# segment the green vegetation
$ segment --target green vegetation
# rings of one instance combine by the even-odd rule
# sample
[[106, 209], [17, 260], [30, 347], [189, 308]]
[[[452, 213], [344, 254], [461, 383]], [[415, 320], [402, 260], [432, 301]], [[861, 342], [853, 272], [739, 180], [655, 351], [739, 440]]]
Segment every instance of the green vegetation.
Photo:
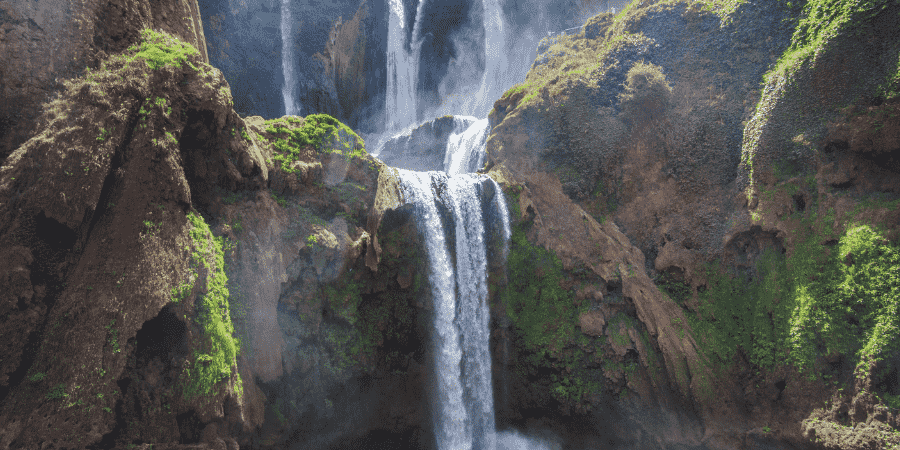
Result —
[[102, 142], [109, 138], [111, 136], [112, 130], [108, 130], [102, 127], [101, 126], [99, 135], [96, 139], [97, 141]]
[[46, 375], [46, 373], [40, 372], [34, 374], [29, 377], [29, 381], [34, 382], [38, 382], [44, 379]]
[[[266, 131], [275, 136], [274, 146], [276, 153], [273, 160], [281, 162], [281, 169], [287, 173], [294, 173], [295, 169], [291, 169], [292, 163], [300, 159], [301, 150], [309, 145], [319, 152], [324, 151], [324, 146], [342, 132], [347, 136], [359, 138], [351, 129], [334, 118], [326, 114], [312, 114], [303, 119], [293, 117], [287, 117], [265, 121]], [[356, 151], [350, 142], [345, 142], [343, 150], [339, 149], [331, 150], [334, 152], [350, 157], [362, 157], [366, 154], [364, 149]], [[299, 128], [289, 126], [303, 122]]]
[[342, 327], [325, 329], [325, 338], [334, 355], [335, 369], [342, 371], [352, 367], [361, 367], [361, 363], [374, 360], [380, 349], [387, 353], [382, 356], [389, 367], [401, 364], [405, 356], [391, 346], [384, 346], [386, 340], [401, 343], [408, 339], [409, 331], [413, 325], [413, 308], [409, 306], [407, 298], [401, 293], [386, 293], [380, 296], [363, 299], [361, 284], [354, 280], [339, 280], [323, 288], [324, 303], [332, 313], [350, 326], [349, 330]]
[[104, 327], [107, 329], [108, 342], [113, 349], [113, 353], [118, 353], [121, 351], [119, 347], [118, 340], [118, 330], [114, 327], [115, 323], [115, 319], [111, 319], [110, 323]]
[[270, 194], [274, 201], [275, 200], [278, 204], [278, 205], [282, 207], [286, 207], [288, 201], [284, 198], [279, 196], [274, 192], [270, 191]]
[[49, 400], [56, 400], [64, 398], [70, 396], [66, 391], [66, 385], [62, 383], [55, 386], [46, 393], [45, 398]]
[[898, 58], [896, 69], [888, 75], [887, 79], [880, 85], [876, 88], [876, 94], [886, 100], [892, 100], [900, 97], [900, 58]]
[[328, 223], [324, 219], [317, 215], [311, 210], [309, 208], [302, 206], [298, 206], [298, 216], [299, 220], [305, 223], [321, 227], [327, 227]]
[[551, 393], [557, 400], [580, 402], [587, 393], [599, 391], [602, 381], [589, 379], [583, 365], [587, 355], [582, 349], [588, 345], [588, 338], [575, 330], [579, 315], [590, 307], [587, 302], [579, 304], [567, 289], [563, 288], [564, 276], [562, 264], [553, 252], [528, 242], [524, 224], [516, 225], [512, 234], [507, 265], [509, 276], [509, 283], [499, 295], [525, 350], [529, 352], [524, 361], [532, 370], [541, 367], [556, 369], [561, 375], [551, 375]]
[[154, 70], [169, 65], [180, 68], [182, 63], [188, 63], [195, 70], [199, 70], [187, 60], [191, 56], [200, 54], [193, 46], [182, 41], [163, 31], [156, 31], [149, 29], [145, 29], [141, 31], [142, 41], [138, 44], [131, 46], [127, 52], [137, 52], [127, 60], [130, 61], [139, 58], [145, 59], [149, 67]]
[[803, 14], [795, 30], [790, 47], [779, 59], [774, 68], [763, 77], [768, 84], [774, 77], [781, 76], [788, 78], [805, 62], [815, 57], [817, 51], [825, 46], [830, 38], [844, 32], [845, 28], [852, 26], [864, 16], [872, 17], [888, 6], [890, 2], [875, 0], [861, 0], [852, 2], [843, 0], [809, 0], [805, 3]]
[[[221, 239], [215, 239], [203, 218], [191, 211], [187, 216], [191, 224], [190, 236], [192, 243], [192, 265], [202, 265], [206, 273], [206, 287], [198, 294], [197, 305], [197, 318], [204, 331], [203, 342], [200, 351], [195, 352], [193, 367], [185, 370], [187, 382], [184, 388], [184, 394], [186, 398], [209, 394], [216, 383], [231, 376], [239, 346], [234, 336], [234, 329], [229, 312], [229, 295]], [[235, 384], [239, 392], [243, 389], [239, 375]]]
[[687, 301], [692, 295], [692, 290], [690, 286], [679, 280], [667, 272], [663, 272], [655, 281], [655, 283], [660, 290], [666, 294], [679, 305], [683, 307]]
[[661, 67], [641, 61], [635, 64], [628, 70], [624, 89], [618, 96], [625, 117], [633, 119], [660, 119], [668, 106], [671, 98], [673, 89], [668, 83]]
[[235, 192], [229, 194], [222, 199], [225, 204], [230, 205], [236, 203], [239, 199], [240, 201], [241, 196], [239, 193]]
[[831, 229], [834, 219], [833, 211], [818, 217], [811, 215], [803, 221], [793, 250], [786, 256], [772, 249], [763, 252], [756, 265], [757, 276], [750, 279], [743, 273], [726, 273], [711, 264], [706, 273], [709, 284], [699, 297], [700, 307], [697, 316], [689, 314], [688, 318], [709, 362], [728, 365], [735, 351], [741, 350], [756, 367], [767, 369], [790, 362], [801, 372], [808, 372], [811, 379], [815, 376], [817, 359], [826, 355], [845, 354], [856, 367], [868, 361], [879, 361], [900, 348], [900, 248], [884, 239], [877, 230], [868, 225], [852, 225], [841, 235]]

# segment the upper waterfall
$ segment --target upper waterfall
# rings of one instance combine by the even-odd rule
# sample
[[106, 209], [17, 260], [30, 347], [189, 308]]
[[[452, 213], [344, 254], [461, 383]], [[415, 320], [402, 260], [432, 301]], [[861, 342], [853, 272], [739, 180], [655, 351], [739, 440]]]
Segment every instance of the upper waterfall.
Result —
[[282, 0], [281, 7], [281, 28], [282, 50], [282, 69], [284, 81], [282, 88], [282, 95], [285, 108], [285, 115], [299, 115], [300, 112], [296, 105], [295, 93], [294, 58], [292, 34], [292, 20], [290, 6], [290, 0]]

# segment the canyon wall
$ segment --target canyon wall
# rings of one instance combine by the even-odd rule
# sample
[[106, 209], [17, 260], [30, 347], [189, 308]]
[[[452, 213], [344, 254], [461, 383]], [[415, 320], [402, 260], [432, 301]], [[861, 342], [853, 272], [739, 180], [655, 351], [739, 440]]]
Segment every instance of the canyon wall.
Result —
[[41, 115], [41, 106], [62, 91], [64, 81], [83, 74], [86, 68], [95, 68], [109, 55], [121, 52], [138, 41], [141, 30], [147, 28], [163, 30], [180, 38], [197, 48], [204, 62], [209, 62], [199, 7], [196, 0], [171, 0], [159, 1], [103, 0], [75, 2], [64, 0], [40, 0], [27, 2], [9, 1], [0, 2], [0, 106], [0, 159], [4, 159], [15, 149], [35, 134], [37, 118]]

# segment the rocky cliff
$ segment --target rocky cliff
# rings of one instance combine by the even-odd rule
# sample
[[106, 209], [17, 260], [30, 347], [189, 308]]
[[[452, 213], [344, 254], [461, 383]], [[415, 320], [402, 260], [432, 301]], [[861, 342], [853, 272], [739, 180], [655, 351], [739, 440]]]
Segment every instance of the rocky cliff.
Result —
[[166, 31], [192, 45], [198, 50], [204, 62], [209, 62], [206, 51], [206, 42], [198, 6], [195, 0], [136, 1], [124, 0], [75, 2], [54, 0], [41, 0], [25, 2], [0, 2], [0, 111], [0, 161], [35, 134], [36, 119], [41, 115], [41, 106], [62, 90], [64, 81], [82, 74], [87, 68], [94, 69], [109, 55], [119, 53], [138, 40], [141, 29], [147, 28]]
[[[518, 352], [502, 361], [513, 380], [503, 420], [521, 424], [540, 419], [521, 412], [556, 401], [563, 416], [554, 425], [575, 442], [601, 446], [601, 438], [632, 448], [888, 448], [897, 442], [897, 371], [895, 346], [897, 282], [897, 187], [899, 141], [896, 136], [898, 45], [895, 2], [869, 2], [852, 6], [812, 1], [804, 5], [743, 3], [727, 8], [687, 2], [634, 3], [615, 16], [601, 14], [590, 19], [581, 33], [547, 42], [524, 82], [498, 99], [490, 117], [493, 128], [487, 144], [488, 171], [506, 180], [508, 198], [519, 205], [520, 251], [533, 255], [532, 241], [558, 256], [557, 282], [575, 301], [567, 299], [542, 317], [523, 313], [558, 296], [540, 293], [532, 299], [509, 295], [497, 345]], [[550, 351], [542, 349], [547, 329], [553, 330]], [[619, 243], [600, 252], [602, 239]]]

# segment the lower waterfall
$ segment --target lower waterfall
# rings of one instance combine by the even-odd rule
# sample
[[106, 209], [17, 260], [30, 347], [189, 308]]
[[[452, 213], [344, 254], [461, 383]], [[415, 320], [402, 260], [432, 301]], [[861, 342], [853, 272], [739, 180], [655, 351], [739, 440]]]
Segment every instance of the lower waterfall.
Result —
[[[424, 238], [429, 267], [428, 273], [433, 301], [434, 323], [433, 341], [434, 363], [433, 385], [430, 390], [435, 441], [437, 450], [549, 449], [548, 444], [514, 433], [496, 433], [490, 347], [490, 316], [487, 275], [488, 249], [491, 233], [500, 236], [500, 257], [505, 259], [511, 234], [508, 212], [500, 186], [488, 176], [471, 173], [421, 172], [398, 169], [400, 190], [405, 202], [414, 205], [417, 223]], [[462, 160], [483, 158], [483, 139], [476, 139], [466, 148], [460, 148], [460, 142], [448, 142], [448, 149], [463, 153]]]

